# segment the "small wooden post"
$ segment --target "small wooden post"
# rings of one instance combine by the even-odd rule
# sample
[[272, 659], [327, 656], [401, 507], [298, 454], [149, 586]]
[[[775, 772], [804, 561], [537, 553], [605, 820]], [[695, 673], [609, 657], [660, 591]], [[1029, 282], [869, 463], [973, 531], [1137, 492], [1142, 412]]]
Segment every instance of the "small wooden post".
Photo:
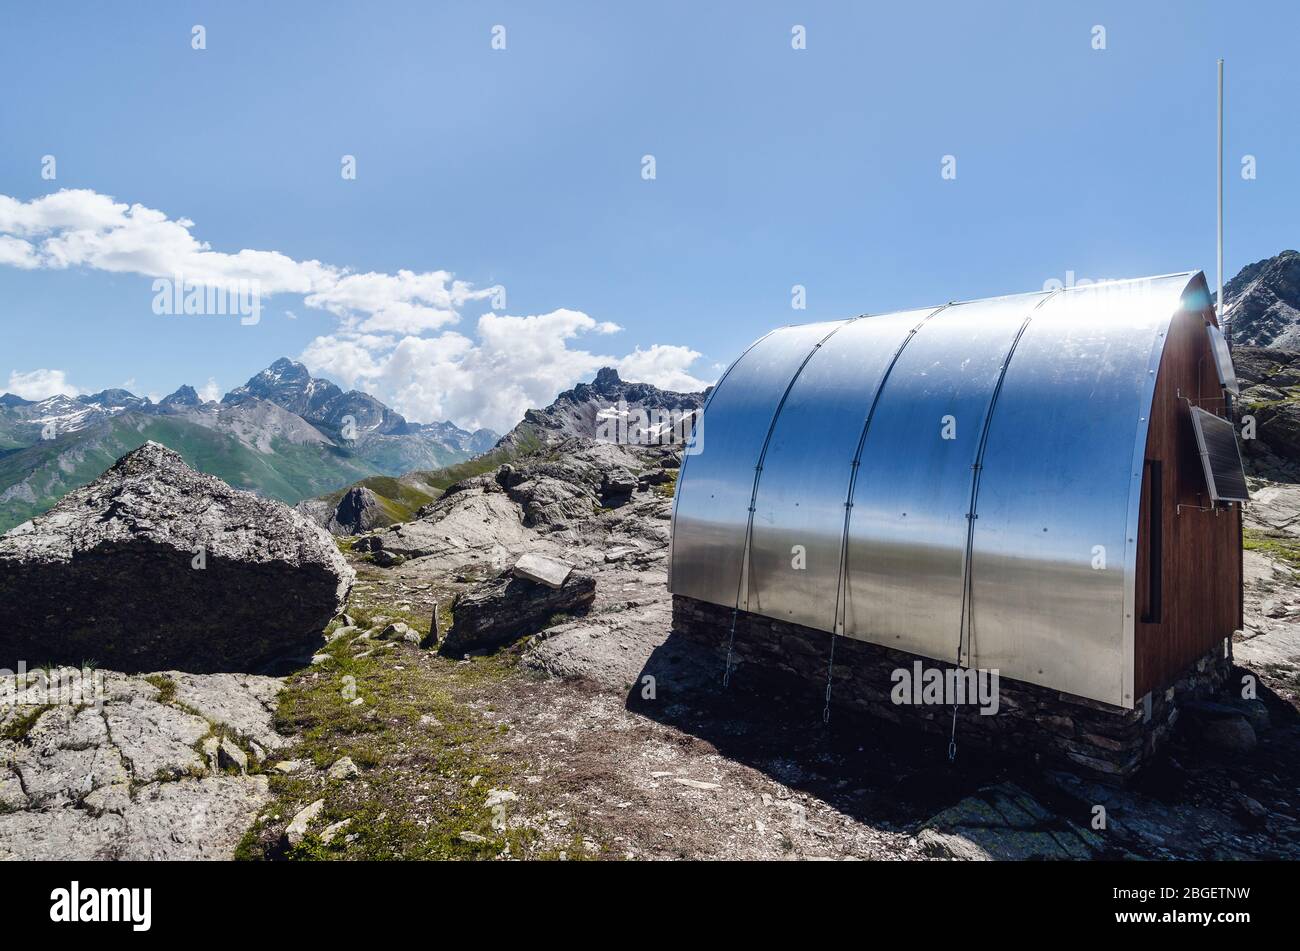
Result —
[[439, 617], [439, 604], [434, 600], [428, 640], [428, 647], [435, 647], [440, 642]]

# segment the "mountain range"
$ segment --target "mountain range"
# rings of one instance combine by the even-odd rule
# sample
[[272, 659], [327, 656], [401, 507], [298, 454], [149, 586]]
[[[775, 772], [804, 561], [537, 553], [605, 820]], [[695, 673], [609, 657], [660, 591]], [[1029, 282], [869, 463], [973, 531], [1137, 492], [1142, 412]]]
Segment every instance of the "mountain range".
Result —
[[[371, 477], [323, 496], [301, 502], [297, 508], [332, 533], [346, 535], [413, 519], [422, 507], [434, 501], [451, 485], [524, 457], [553, 454], [564, 455], [566, 442], [576, 437], [584, 440], [625, 439], [634, 442], [653, 442], [654, 422], [642, 430], [642, 419], [667, 414], [672, 418], [693, 417], [702, 407], [708, 392], [684, 393], [662, 390], [649, 384], [623, 381], [615, 368], [601, 368], [591, 383], [581, 383], [559, 394], [549, 406], [527, 410], [523, 419], [487, 453], [442, 469], [410, 471], [399, 478]], [[689, 421], [677, 432], [689, 432]]]
[[218, 401], [204, 401], [192, 386], [183, 386], [157, 403], [119, 388], [73, 397], [59, 395], [35, 402], [10, 394], [0, 395], [0, 533], [49, 508], [62, 495], [93, 480], [120, 457], [150, 439], [178, 451], [192, 467], [232, 484], [292, 504], [372, 476], [395, 476], [416, 469], [442, 468], [468, 459], [493, 447], [499, 436], [488, 429], [468, 432], [449, 422], [412, 423], [367, 393], [343, 390], [330, 381], [312, 377], [304, 365], [282, 358]]
[[[38, 402], [0, 393], [0, 533], [44, 511], [66, 493], [93, 480], [124, 455], [150, 439], [178, 451], [191, 466], [240, 487], [301, 507], [327, 525], [350, 490], [366, 490], [378, 524], [404, 520], [456, 481], [575, 435], [590, 437], [621, 401], [629, 410], [700, 407], [704, 395], [665, 392], [647, 384], [624, 382], [612, 368], [601, 369], [593, 381], [563, 392], [547, 408], [531, 410], [505, 438], [485, 428], [470, 433], [449, 422], [413, 423], [369, 394], [313, 377], [302, 364], [281, 358], [217, 401], [204, 401], [192, 386], [183, 386], [157, 402], [119, 388], [74, 397], [58, 395]], [[1288, 250], [1244, 267], [1225, 287], [1225, 318], [1254, 387], [1242, 403], [1272, 420], [1268, 449], [1285, 460], [1300, 458], [1300, 388], [1289, 380], [1300, 352], [1300, 252]]]

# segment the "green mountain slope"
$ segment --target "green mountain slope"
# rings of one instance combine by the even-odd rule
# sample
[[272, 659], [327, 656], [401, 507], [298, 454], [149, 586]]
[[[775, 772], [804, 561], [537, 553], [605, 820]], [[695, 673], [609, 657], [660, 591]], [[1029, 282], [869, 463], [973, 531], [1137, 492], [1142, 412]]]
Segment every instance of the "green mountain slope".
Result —
[[381, 526], [412, 520], [422, 506], [437, 499], [450, 486], [460, 480], [487, 473], [516, 458], [540, 450], [545, 444], [530, 423], [520, 423], [512, 433], [510, 442], [504, 440], [495, 448], [474, 458], [434, 469], [411, 471], [399, 477], [380, 476], [370, 477], [319, 497], [332, 511], [350, 489], [360, 485], [374, 492], [386, 517]]
[[218, 477], [237, 488], [245, 488], [291, 504], [378, 473], [376, 467], [344, 449], [324, 443], [297, 443], [271, 439], [269, 452], [254, 450], [230, 435], [175, 417], [124, 413], [96, 427], [0, 454], [0, 533], [48, 509], [65, 493], [90, 482], [126, 453], [152, 439], [180, 453], [191, 467]]

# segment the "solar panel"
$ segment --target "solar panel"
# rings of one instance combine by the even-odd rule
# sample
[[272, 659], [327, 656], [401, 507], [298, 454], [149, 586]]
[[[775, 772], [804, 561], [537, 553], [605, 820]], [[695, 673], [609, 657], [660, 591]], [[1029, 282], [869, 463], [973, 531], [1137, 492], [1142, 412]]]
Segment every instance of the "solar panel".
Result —
[[1250, 501], [1241, 458], [1233, 425], [1228, 421], [1197, 407], [1192, 407], [1192, 419], [1208, 488], [1211, 499], [1218, 501]]
[[1239, 385], [1236, 377], [1231, 355], [1227, 342], [1219, 328], [1211, 324], [1206, 324], [1206, 328], [1219, 379], [1222, 387], [1235, 397], [1240, 395]]

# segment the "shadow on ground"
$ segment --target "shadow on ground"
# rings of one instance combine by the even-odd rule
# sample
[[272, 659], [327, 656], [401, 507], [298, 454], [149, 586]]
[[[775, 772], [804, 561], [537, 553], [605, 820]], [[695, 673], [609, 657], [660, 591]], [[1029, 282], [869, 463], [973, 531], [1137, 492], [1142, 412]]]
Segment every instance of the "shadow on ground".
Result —
[[[948, 738], [911, 730], [832, 706], [829, 724], [823, 722], [824, 685], [770, 679], [747, 667], [734, 671], [729, 686], [722, 686], [723, 655], [675, 632], [652, 653], [626, 699], [628, 709], [709, 743], [723, 756], [750, 767], [791, 788], [814, 796], [854, 819], [877, 827], [918, 833], [927, 850], [939, 857], [1050, 858], [1300, 858], [1300, 719], [1292, 705], [1260, 685], [1272, 719], [1253, 752], [1232, 757], [1204, 748], [1191, 727], [1178, 730], [1167, 750], [1125, 787], [1115, 787], [1031, 762], [1003, 759], [973, 744], [963, 744], [959, 720], [956, 760], [948, 762]], [[1104, 807], [1108, 825], [1094, 834], [1097, 806]], [[647, 696], [647, 677], [653, 677], [654, 696]], [[1045, 850], [1034, 843], [1034, 836], [1050, 843]], [[973, 840], [978, 847], [961, 852]]]

